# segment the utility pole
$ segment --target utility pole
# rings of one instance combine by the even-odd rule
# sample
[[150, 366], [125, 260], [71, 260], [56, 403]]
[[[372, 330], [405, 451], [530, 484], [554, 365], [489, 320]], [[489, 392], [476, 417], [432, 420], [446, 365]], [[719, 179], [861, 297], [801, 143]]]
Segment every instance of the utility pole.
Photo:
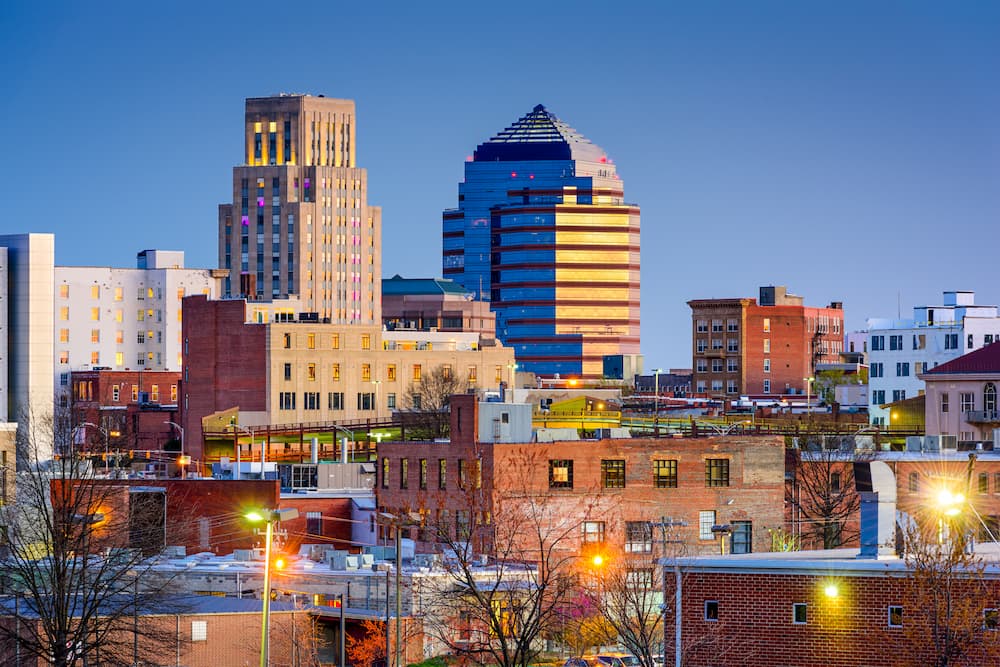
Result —
[[[667, 544], [683, 544], [682, 540], [677, 537], [674, 532], [675, 528], [689, 526], [686, 520], [676, 520], [671, 517], [661, 517], [660, 522], [650, 522], [650, 528], [656, 527], [660, 528], [662, 544], [662, 561], [661, 565], [662, 579], [662, 599], [661, 603], [663, 632], [662, 654], [664, 667], [667, 665], [667, 621], [669, 609], [667, 602], [667, 567], [666, 563], [667, 555]], [[680, 582], [678, 577], [675, 607], [675, 662], [676, 666], [681, 666], [681, 605]]]

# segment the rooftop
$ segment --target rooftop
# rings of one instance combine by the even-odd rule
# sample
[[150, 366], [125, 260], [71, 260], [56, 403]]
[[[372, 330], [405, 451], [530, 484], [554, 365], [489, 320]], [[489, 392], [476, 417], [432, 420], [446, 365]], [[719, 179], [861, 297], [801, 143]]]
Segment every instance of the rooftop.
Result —
[[1000, 373], [1000, 342], [995, 342], [954, 359], [925, 372], [926, 375], [931, 377], [952, 374], [967, 374]]
[[594, 162], [607, 162], [606, 153], [574, 129], [559, 119], [540, 103], [530, 112], [476, 148], [474, 156], [475, 162], [496, 161], [575, 160]]
[[471, 297], [471, 292], [452, 280], [441, 278], [414, 278], [408, 279], [396, 274], [391, 278], [382, 280], [382, 296], [419, 295], [454, 295], [462, 297]]

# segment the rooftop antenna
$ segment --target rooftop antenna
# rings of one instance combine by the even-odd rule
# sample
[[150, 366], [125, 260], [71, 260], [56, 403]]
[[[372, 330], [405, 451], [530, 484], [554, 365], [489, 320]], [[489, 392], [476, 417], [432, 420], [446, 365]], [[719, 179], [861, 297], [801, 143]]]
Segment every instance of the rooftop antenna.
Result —
[[897, 290], [897, 319], [901, 319], [901, 290]]

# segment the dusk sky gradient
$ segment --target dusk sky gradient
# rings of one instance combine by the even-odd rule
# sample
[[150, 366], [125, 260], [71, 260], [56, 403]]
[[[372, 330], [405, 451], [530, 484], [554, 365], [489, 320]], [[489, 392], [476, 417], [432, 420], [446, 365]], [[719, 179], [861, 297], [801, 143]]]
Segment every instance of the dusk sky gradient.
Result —
[[972, 289], [980, 303], [1000, 303], [996, 261], [1000, 180], [1000, 2], [788, 2], [351, 2], [296, 3], [258, 2], [7, 2], [0, 4], [3, 152], [0, 233], [55, 232], [57, 265], [134, 266], [136, 252], [149, 248], [184, 250], [188, 267], [217, 267], [217, 207], [231, 192], [232, 167], [242, 160], [243, 98], [289, 91], [355, 99], [358, 113], [357, 158], [369, 174], [369, 202], [383, 206], [383, 273], [415, 277], [441, 276], [441, 210], [456, 206], [464, 160], [482, 142], [540, 103], [608, 152], [623, 180], [626, 198], [642, 210], [642, 345], [646, 368], [691, 366], [690, 298], [756, 296], [759, 285], [784, 284], [813, 306], [843, 300], [849, 330], [862, 328], [866, 317], [910, 316], [914, 304], [940, 303], [943, 290]]

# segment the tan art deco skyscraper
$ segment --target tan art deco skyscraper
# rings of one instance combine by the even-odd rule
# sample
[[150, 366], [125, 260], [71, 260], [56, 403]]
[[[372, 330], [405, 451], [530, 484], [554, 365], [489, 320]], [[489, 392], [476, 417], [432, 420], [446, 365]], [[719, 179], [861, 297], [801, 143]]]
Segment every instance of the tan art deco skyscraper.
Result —
[[223, 289], [226, 296], [266, 299], [298, 296], [304, 311], [316, 313], [321, 322], [372, 324], [380, 322], [381, 248], [381, 208], [367, 205], [367, 171], [356, 166], [356, 129], [354, 101], [285, 93], [274, 97], [246, 99], [245, 119], [245, 164], [234, 168], [232, 203], [219, 206], [219, 265], [230, 272]]

